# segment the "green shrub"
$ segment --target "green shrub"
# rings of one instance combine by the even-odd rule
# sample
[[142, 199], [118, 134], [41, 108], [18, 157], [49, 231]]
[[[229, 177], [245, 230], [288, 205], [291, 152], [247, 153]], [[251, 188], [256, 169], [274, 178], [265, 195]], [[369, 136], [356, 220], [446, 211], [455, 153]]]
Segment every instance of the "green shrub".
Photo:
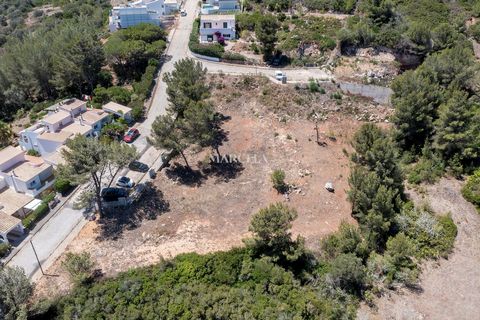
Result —
[[131, 91], [125, 88], [117, 86], [113, 86], [108, 88], [100, 87], [95, 88], [93, 94], [93, 100], [92, 98], [93, 103], [104, 104], [111, 101], [121, 104], [126, 105], [131, 101], [131, 95], [132, 95]]
[[472, 176], [468, 177], [467, 181], [463, 187], [462, 190], [462, 194], [465, 199], [478, 207], [480, 207], [480, 169], [479, 169], [474, 172]]
[[285, 173], [283, 170], [277, 169], [278, 170], [274, 170], [271, 175], [271, 180], [273, 184], [273, 187], [280, 193], [281, 193], [285, 192], [288, 188], [287, 184], [285, 182]]
[[415, 249], [415, 256], [419, 259], [445, 257], [451, 250], [457, 234], [457, 228], [451, 217], [448, 215], [439, 216], [433, 213], [429, 207], [415, 208], [412, 203], [406, 203], [401, 213], [396, 219], [397, 227], [409, 237], [413, 241]]
[[317, 82], [313, 79], [310, 79], [308, 85], [309, 91], [312, 92], [319, 92], [320, 87], [319, 86]]
[[137, 122], [143, 119], [145, 112], [145, 108], [142, 106], [144, 105], [138, 105], [133, 108], [132, 109], [131, 113], [133, 120]]
[[339, 92], [335, 92], [331, 94], [330, 97], [331, 99], [340, 100], [342, 99], [342, 94]]
[[408, 172], [407, 178], [409, 183], [418, 184], [424, 182], [432, 184], [436, 182], [444, 173], [444, 167], [443, 163], [439, 157], [432, 154], [430, 158], [423, 156], [420, 159], [420, 160], [409, 169], [407, 170]]
[[83, 252], [78, 254], [70, 252], [69, 251], [66, 255], [65, 259], [62, 263], [62, 267], [68, 272], [71, 278], [75, 283], [79, 284], [83, 284], [89, 281], [91, 278], [94, 264], [89, 253], [87, 252]]
[[42, 202], [36, 209], [25, 218], [22, 221], [23, 226], [30, 229], [37, 222], [41, 219], [46, 215], [47, 215], [50, 210], [48, 204], [49, 203]]
[[468, 29], [469, 33], [476, 41], [480, 41], [480, 23], [477, 23], [473, 25]]
[[33, 149], [29, 149], [27, 152], [27, 155], [36, 157], [40, 157], [40, 155], [41, 157], [40, 152], [37, 152], [39, 151]]
[[9, 253], [11, 246], [9, 243], [0, 243], [0, 258], [2, 258], [6, 256]]
[[53, 185], [55, 191], [61, 193], [62, 195], [67, 193], [72, 187], [71, 181], [67, 180], [69, 179], [61, 178], [57, 178], [54, 183], [54, 187]]
[[226, 52], [222, 55], [222, 59], [224, 60], [239, 61], [246, 61], [246, 58], [242, 55], [238, 53], [232, 52]]

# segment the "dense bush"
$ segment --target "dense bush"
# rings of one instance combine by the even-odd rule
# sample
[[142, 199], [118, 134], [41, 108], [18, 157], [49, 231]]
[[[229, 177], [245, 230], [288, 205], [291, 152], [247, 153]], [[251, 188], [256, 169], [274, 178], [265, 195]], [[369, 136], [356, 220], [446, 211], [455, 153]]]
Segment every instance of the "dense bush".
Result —
[[159, 60], [166, 47], [166, 35], [164, 30], [160, 27], [145, 23], [124, 29], [118, 31], [112, 35], [110, 37], [104, 48], [107, 59], [117, 75], [123, 81], [140, 80], [151, 59]]
[[47, 202], [42, 202], [33, 212], [29, 214], [26, 218], [22, 219], [22, 223], [25, 228], [32, 228], [35, 224], [37, 222], [42, 219], [45, 215], [47, 215], [50, 210]]
[[223, 53], [221, 58], [222, 60], [231, 61], [246, 61], [246, 57], [240, 54], [235, 52], [229, 52], [231, 51]]
[[99, 106], [107, 103], [111, 101], [124, 105], [128, 105], [130, 103], [132, 94], [131, 91], [125, 88], [117, 86], [113, 86], [108, 88], [100, 87], [100, 86], [94, 89], [93, 95], [94, 94], [92, 99], [93, 103], [100, 105]]
[[29, 149], [26, 154], [30, 156], [39, 157], [40, 157], [40, 153], [36, 150], [32, 149]]
[[77, 253], [67, 252], [64, 261], [62, 262], [62, 266], [69, 274], [71, 278], [75, 283], [80, 284], [84, 284], [91, 280], [93, 269], [94, 264], [89, 253], [87, 252]]
[[54, 183], [54, 190], [64, 195], [69, 191], [71, 190], [73, 186], [72, 187], [71, 181], [68, 180], [63, 178], [57, 178]]
[[[431, 52], [448, 48], [465, 39], [462, 17], [444, 1], [420, 0], [418, 1], [360, 1], [356, 7], [356, 15], [347, 20], [347, 26], [338, 34], [343, 51], [350, 47], [385, 46], [397, 50], [407, 50], [412, 53], [424, 56]], [[307, 3], [320, 4], [327, 2], [342, 4], [347, 11], [355, 7], [355, 1], [334, 1], [308, 0]], [[316, 9], [326, 9], [325, 6]]]
[[305, 0], [305, 5], [308, 9], [312, 10], [327, 11], [333, 11], [343, 13], [352, 13], [356, 6], [357, 0]]
[[274, 170], [271, 175], [271, 179], [274, 189], [276, 189], [279, 193], [283, 193], [287, 191], [288, 187], [285, 181], [285, 173], [283, 170], [277, 169], [279, 170]]
[[467, 181], [463, 187], [462, 190], [462, 194], [465, 199], [478, 207], [480, 207], [480, 169], [477, 169], [473, 174], [472, 176], [468, 177]]
[[[392, 103], [395, 108], [395, 113], [392, 119], [395, 126], [395, 138], [402, 151], [410, 152], [419, 157], [419, 162], [411, 172], [409, 180], [415, 183], [422, 181], [434, 181], [439, 171], [446, 167], [457, 177], [466, 172], [471, 172], [473, 168], [479, 165], [478, 156], [480, 152], [480, 127], [479, 123], [480, 113], [476, 100], [478, 93], [476, 74], [479, 69], [479, 65], [475, 63], [471, 46], [467, 43], [463, 43], [429, 56], [416, 71], [408, 71], [395, 79], [392, 85], [393, 92]], [[428, 166], [433, 166], [434, 170], [433, 175], [428, 172]], [[426, 154], [425, 145], [431, 146]]]
[[[0, 24], [7, 28], [0, 27], [0, 42], [4, 49], [0, 54], [0, 116], [4, 119], [11, 120], [14, 114], [21, 108], [27, 110], [37, 102], [56, 99], [81, 93], [90, 94], [99, 81], [98, 75], [104, 62], [104, 55], [99, 32], [104, 20], [104, 15], [109, 5], [108, 0], [88, 1], [79, 0], [65, 1], [55, 1], [55, 5], [60, 6], [63, 11], [57, 14], [42, 17], [41, 22], [29, 29], [23, 25], [23, 18], [34, 5], [43, 5], [43, 1], [10, 1], [3, 1], [0, 7]], [[2, 30], [7, 30], [8, 37], [2, 37]], [[9, 16], [4, 20], [4, 14]]]
[[11, 244], [1, 242], [0, 245], [0, 258], [2, 258], [6, 256], [10, 251], [11, 246], [9, 245]]

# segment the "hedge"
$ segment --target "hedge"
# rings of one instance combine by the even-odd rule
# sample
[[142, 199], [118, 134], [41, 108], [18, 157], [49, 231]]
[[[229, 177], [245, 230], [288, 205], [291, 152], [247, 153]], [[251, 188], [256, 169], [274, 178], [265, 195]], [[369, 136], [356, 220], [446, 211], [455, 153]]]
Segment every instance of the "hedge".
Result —
[[22, 223], [25, 228], [31, 228], [34, 224], [45, 216], [50, 210], [47, 202], [42, 202], [32, 213], [22, 220]]

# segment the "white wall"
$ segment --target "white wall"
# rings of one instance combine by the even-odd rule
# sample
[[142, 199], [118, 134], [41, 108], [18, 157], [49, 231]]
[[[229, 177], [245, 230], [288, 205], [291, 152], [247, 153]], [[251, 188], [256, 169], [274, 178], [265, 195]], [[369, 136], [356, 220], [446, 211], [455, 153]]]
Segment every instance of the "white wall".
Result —
[[0, 164], [0, 171], [4, 171], [10, 168], [19, 162], [20, 162], [24, 161], [25, 157], [24, 154], [20, 154], [10, 159]]

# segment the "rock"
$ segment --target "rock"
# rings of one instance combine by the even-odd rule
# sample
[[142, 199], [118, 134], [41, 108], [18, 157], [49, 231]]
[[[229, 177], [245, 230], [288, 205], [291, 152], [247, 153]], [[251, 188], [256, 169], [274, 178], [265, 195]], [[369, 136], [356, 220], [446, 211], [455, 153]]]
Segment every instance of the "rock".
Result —
[[327, 182], [325, 185], [325, 189], [330, 192], [334, 192], [335, 191], [334, 186], [332, 182]]

